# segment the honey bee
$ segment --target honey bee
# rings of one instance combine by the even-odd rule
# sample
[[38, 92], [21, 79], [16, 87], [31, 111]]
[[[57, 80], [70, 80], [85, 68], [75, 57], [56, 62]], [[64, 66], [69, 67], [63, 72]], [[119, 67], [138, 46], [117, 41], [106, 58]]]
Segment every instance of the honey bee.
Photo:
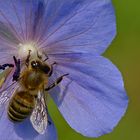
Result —
[[[21, 73], [20, 63], [20, 59], [17, 60], [15, 56], [13, 57], [14, 59], [15, 64], [16, 68], [14, 73], [13, 76], [13, 81], [17, 81], [18, 85], [16, 89], [12, 95], [12, 97], [9, 97], [8, 107], [7, 112], [9, 119], [10, 120], [14, 123], [21, 122], [25, 119], [30, 116], [30, 120], [34, 128], [38, 133], [42, 134], [44, 133], [49, 121], [48, 121], [46, 105], [46, 95], [45, 91], [47, 91], [51, 89], [57, 85], [62, 81], [63, 77], [68, 75], [69, 74], [65, 74], [60, 77], [53, 83], [50, 86], [46, 87], [47, 84], [48, 86], [48, 80], [51, 75], [52, 75], [53, 69], [53, 65], [57, 63], [53, 63], [52, 65], [49, 65], [39, 57], [32, 59], [30, 59], [31, 53], [29, 50], [29, 54], [25, 62], [26, 66], [22, 71]], [[0, 106], [4, 105], [3, 104], [2, 101], [6, 101], [4, 100], [7, 96], [8, 94], [9, 93], [5, 92], [0, 97]], [[3, 70], [6, 66], [10, 67], [14, 66], [11, 64], [4, 64]]]

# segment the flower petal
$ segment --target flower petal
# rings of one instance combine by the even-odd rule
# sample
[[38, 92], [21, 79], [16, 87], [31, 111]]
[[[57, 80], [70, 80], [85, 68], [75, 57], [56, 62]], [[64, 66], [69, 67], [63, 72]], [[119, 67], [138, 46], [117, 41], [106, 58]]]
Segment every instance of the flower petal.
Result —
[[91, 137], [97, 137], [107, 133], [111, 132], [118, 123], [124, 114], [127, 108], [128, 102], [128, 98], [125, 91], [122, 77], [120, 73], [116, 67], [108, 60], [100, 56], [94, 57], [81, 58], [82, 62], [68, 63], [59, 63], [56, 69], [57, 72], [62, 74], [69, 73], [69, 76], [64, 78], [58, 87], [51, 91], [51, 94], [60, 111], [70, 126], [78, 132], [86, 136]]
[[6, 0], [1, 0], [0, 3], [0, 25], [2, 26], [3, 30], [7, 32], [8, 36], [4, 35], [3, 34], [4, 33], [0, 33], [0, 37], [1, 36], [3, 35], [7, 39], [11, 40], [16, 43], [18, 43], [27, 40], [31, 41], [31, 39], [35, 39], [36, 34], [38, 31], [38, 26], [40, 23], [45, 13], [45, 1], [43, 0]]
[[[61, 52], [59, 53], [70, 52], [85, 52], [94, 54], [102, 54], [111, 42], [114, 37], [116, 33], [116, 28], [114, 10], [112, 5], [111, 0], [71, 0], [73, 1], [65, 0], [61, 0], [51, 6], [56, 9], [52, 12], [52, 16], [51, 16], [45, 19], [47, 19], [49, 23], [46, 22], [47, 31], [43, 41], [42, 42], [42, 47], [44, 47], [48, 53]], [[51, 7], [49, 4], [47, 13], [51, 13]], [[53, 3], [56, 1], [54, 0], [53, 0], [49, 3]], [[56, 4], [56, 8], [54, 7]]]
[[0, 51], [1, 49], [0, 54], [1, 58], [0, 63], [2, 64], [7, 61], [8, 63], [10, 59], [11, 60], [13, 61], [12, 57], [13, 55], [17, 55], [18, 51], [19, 44], [24, 43], [28, 41], [32, 41], [37, 40], [40, 31], [39, 24], [40, 26], [45, 12], [44, 7], [45, 9], [45, 1], [43, 0], [1, 0], [0, 3]]
[[12, 139], [17, 140], [57, 140], [57, 136], [56, 132], [55, 127], [52, 121], [49, 116], [49, 120], [51, 123], [47, 128], [45, 134], [42, 135], [37, 133], [33, 128], [31, 124], [29, 119], [28, 119], [21, 123], [14, 124], [13, 122], [9, 121], [7, 114], [7, 110], [6, 109], [3, 115], [0, 119], [0, 125], [3, 127], [0, 127], [0, 134], [1, 140], [14, 140]]

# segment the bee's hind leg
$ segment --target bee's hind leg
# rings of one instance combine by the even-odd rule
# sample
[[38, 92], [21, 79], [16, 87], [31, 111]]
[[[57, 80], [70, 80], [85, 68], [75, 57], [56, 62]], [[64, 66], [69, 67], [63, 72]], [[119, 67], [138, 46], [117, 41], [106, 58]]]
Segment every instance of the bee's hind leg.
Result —
[[69, 75], [70, 74], [65, 74], [56, 79], [57, 80], [48, 87], [44, 89], [46, 90], [44, 91], [48, 91], [56, 86], [62, 81], [64, 77]]
[[52, 122], [48, 120], [48, 124], [51, 125], [52, 123]]

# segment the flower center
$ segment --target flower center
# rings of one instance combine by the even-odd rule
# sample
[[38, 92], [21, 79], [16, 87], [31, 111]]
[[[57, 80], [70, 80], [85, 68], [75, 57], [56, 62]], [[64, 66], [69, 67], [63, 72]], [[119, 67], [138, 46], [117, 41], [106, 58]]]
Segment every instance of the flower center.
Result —
[[31, 43], [26, 43], [24, 44], [19, 44], [19, 49], [18, 54], [20, 58], [25, 59], [26, 59], [27, 55], [28, 56], [30, 50], [32, 55], [33, 56], [37, 55], [37, 48], [35, 44]]

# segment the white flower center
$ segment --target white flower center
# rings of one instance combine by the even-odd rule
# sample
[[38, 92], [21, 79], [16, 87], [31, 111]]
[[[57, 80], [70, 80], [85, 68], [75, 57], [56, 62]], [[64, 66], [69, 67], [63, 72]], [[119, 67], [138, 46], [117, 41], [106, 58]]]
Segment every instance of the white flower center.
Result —
[[35, 44], [31, 43], [27, 43], [23, 44], [19, 44], [19, 51], [18, 52], [19, 58], [25, 59], [24, 58], [26, 59], [27, 55], [28, 56], [30, 49], [31, 51], [32, 56], [36, 56], [37, 54], [37, 48]]

